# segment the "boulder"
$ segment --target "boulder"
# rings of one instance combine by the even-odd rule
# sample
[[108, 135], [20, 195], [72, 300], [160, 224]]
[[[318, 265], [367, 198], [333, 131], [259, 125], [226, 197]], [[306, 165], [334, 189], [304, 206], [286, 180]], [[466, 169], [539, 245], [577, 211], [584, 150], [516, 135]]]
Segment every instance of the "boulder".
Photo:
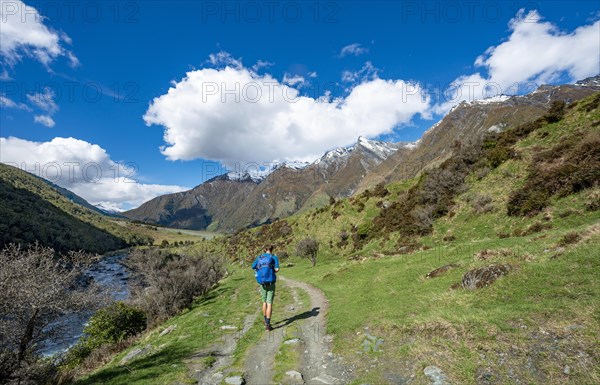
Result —
[[428, 378], [430, 380], [430, 384], [433, 385], [448, 385], [447, 378], [444, 372], [440, 368], [436, 366], [430, 365], [431, 366], [427, 366], [424, 370], [424, 373]]
[[471, 270], [464, 274], [462, 280], [462, 287], [468, 289], [479, 289], [488, 286], [500, 277], [507, 274], [512, 269], [511, 265], [505, 264], [494, 264], [488, 266]]

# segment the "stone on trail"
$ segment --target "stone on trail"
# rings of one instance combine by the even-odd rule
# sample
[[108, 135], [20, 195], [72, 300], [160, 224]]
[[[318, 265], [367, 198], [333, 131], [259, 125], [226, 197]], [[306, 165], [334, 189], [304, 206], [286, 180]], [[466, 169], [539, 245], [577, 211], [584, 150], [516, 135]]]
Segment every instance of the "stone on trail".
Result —
[[243, 377], [239, 376], [231, 376], [233, 377], [229, 377], [225, 378], [225, 383], [231, 385], [244, 385], [245, 383], [245, 381]]
[[448, 385], [447, 378], [443, 371], [439, 367], [431, 365], [427, 366], [424, 370], [424, 374], [429, 378], [430, 382], [431, 385]]
[[211, 376], [213, 380], [219, 381], [220, 382], [224, 377], [223, 373], [220, 371], [218, 371]]
[[232, 325], [225, 325], [220, 327], [221, 330], [237, 330], [237, 327]]
[[297, 371], [293, 370], [289, 370], [291, 371], [286, 371], [285, 375], [289, 377], [296, 383], [304, 384], [303, 383], [303, 377], [301, 373]]
[[310, 383], [313, 384], [334, 385], [340, 384], [343, 382], [342, 381], [336, 378], [326, 374], [322, 374], [318, 376], [313, 378], [312, 378]]
[[285, 345], [289, 345], [296, 344], [300, 342], [300, 339], [296, 338], [295, 338], [288, 340], [284, 341], [284, 343]]

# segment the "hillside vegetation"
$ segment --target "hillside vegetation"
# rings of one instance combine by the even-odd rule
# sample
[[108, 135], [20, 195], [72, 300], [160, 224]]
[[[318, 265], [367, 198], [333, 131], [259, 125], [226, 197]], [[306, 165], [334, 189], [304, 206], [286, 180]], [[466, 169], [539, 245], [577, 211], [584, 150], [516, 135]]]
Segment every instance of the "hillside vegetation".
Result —
[[43, 180], [11, 166], [0, 164], [0, 216], [4, 219], [0, 223], [0, 246], [11, 243], [31, 244], [37, 242], [42, 245], [51, 247], [58, 252], [64, 252], [74, 250], [84, 250], [90, 252], [100, 253], [125, 247], [131, 238], [132, 234], [111, 219], [73, 202], [62, 195]]
[[[468, 143], [456, 143], [446, 160], [409, 180], [374, 187], [349, 199], [331, 200], [327, 206], [266, 225], [188, 247], [226, 254], [234, 261], [221, 285], [181, 314], [143, 336], [129, 349], [79, 383], [196, 383], [192, 375], [216, 363], [208, 347], [219, 340], [219, 325], [240, 325], [259, 308], [251, 271], [238, 268], [247, 265], [266, 243], [275, 243], [284, 276], [306, 281], [323, 290], [329, 302], [327, 333], [334, 336], [334, 353], [343, 356], [345, 364], [353, 368], [354, 384], [431, 383], [423, 369], [436, 365], [450, 383], [471, 384], [536, 383], [554, 384], [600, 382], [600, 352], [597, 337], [600, 331], [600, 194], [599, 177], [600, 93], [566, 106], [557, 102], [541, 119]], [[240, 341], [230, 370], [243, 372], [241, 364], [260, 334], [260, 322], [256, 320], [250, 330]], [[316, 266], [294, 255], [299, 241], [313, 237], [320, 243]], [[276, 367], [295, 368], [300, 356], [283, 348], [276, 357]], [[150, 346], [150, 354], [125, 366], [119, 362], [128, 352]], [[275, 308], [275, 318], [286, 308], [290, 296], [283, 289]], [[176, 332], [159, 336], [167, 325], [177, 325]]]
[[0, 238], [0, 247], [10, 243], [18, 243], [24, 245], [36, 243], [52, 248], [58, 253], [79, 250], [100, 254], [129, 246], [142, 245], [158, 245], [169, 246], [187, 244], [214, 237], [214, 233], [166, 228], [147, 225], [121, 218], [104, 215], [82, 198], [70, 191], [52, 184], [40, 178], [14, 167], [0, 163]]

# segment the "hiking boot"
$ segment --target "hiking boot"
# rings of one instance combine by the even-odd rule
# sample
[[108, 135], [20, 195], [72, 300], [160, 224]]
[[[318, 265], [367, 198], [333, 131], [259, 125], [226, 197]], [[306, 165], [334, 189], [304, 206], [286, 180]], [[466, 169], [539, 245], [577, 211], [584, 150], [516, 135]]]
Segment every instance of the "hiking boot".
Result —
[[265, 330], [268, 331], [272, 331], [273, 329], [271, 325], [270, 324], [266, 324], [265, 326]]

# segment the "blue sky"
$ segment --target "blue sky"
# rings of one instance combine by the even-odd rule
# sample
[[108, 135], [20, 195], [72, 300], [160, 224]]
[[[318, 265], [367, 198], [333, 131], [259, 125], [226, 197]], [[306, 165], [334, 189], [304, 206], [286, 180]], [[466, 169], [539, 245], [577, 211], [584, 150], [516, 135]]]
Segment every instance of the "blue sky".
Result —
[[[519, 93], [535, 84], [569, 82], [600, 73], [600, 11], [598, 1], [477, 1], [473, 2], [369, 1], [73, 1], [69, 2], [1, 0], [2, 26], [0, 109], [0, 161], [20, 166], [74, 190], [88, 200], [111, 207], [130, 208], [153, 196], [195, 186], [224, 168], [294, 159], [310, 161], [331, 147], [350, 145], [360, 135], [394, 141], [415, 141], [453, 105], [463, 99], [472, 100], [498, 93]], [[453, 81], [463, 92], [457, 98], [436, 98], [436, 90], [446, 90]], [[260, 103], [255, 102], [250, 83], [263, 84]], [[266, 91], [273, 92], [276, 100], [265, 104]], [[281, 91], [292, 95], [292, 100], [281, 100]], [[263, 87], [266, 80], [275, 82], [271, 89]]]

